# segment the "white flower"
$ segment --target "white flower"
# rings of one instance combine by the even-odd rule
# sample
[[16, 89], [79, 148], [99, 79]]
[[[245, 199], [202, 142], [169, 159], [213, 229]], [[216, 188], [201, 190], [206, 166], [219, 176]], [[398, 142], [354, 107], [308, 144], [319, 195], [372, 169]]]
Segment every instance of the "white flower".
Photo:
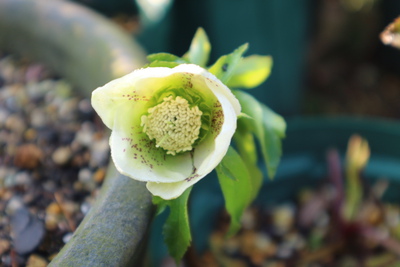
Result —
[[178, 197], [189, 187], [211, 172], [220, 162], [225, 155], [230, 144], [231, 139], [236, 129], [236, 122], [241, 110], [240, 104], [228, 88], [212, 74], [197, 65], [189, 64], [183, 64], [174, 68], [152, 67], [137, 70], [121, 78], [112, 81], [92, 92], [92, 105], [103, 121], [112, 131], [110, 138], [111, 155], [118, 171], [134, 179], [147, 182], [147, 188], [154, 195], [167, 199], [172, 199]]

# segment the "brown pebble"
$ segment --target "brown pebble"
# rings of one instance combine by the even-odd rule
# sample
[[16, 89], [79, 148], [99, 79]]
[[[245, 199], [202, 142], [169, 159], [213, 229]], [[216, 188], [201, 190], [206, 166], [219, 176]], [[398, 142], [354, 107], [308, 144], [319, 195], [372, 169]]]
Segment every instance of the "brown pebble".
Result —
[[43, 157], [43, 153], [41, 149], [37, 146], [33, 144], [25, 144], [23, 145], [22, 145], [17, 148], [14, 160], [14, 165], [20, 168], [33, 169], [37, 167], [38, 167], [41, 162]]
[[51, 204], [47, 206], [46, 211], [47, 214], [52, 214], [57, 215], [61, 213], [62, 211], [62, 210], [59, 204], [55, 202], [52, 202]]
[[78, 181], [76, 181], [75, 183], [74, 181], [73, 187], [75, 191], [82, 191], [84, 188], [84, 186], [82, 182]]
[[93, 178], [95, 182], [99, 183], [103, 182], [106, 172], [107, 171], [103, 168], [100, 168], [94, 173]]
[[26, 265], [28, 267], [46, 267], [48, 264], [48, 262], [43, 258], [37, 255], [33, 254], [28, 258]]
[[10, 241], [5, 239], [0, 239], [0, 255], [2, 255], [10, 249]]
[[31, 141], [35, 139], [37, 136], [37, 131], [35, 129], [31, 128], [30, 128], [26, 130], [24, 134], [24, 136], [27, 141]]

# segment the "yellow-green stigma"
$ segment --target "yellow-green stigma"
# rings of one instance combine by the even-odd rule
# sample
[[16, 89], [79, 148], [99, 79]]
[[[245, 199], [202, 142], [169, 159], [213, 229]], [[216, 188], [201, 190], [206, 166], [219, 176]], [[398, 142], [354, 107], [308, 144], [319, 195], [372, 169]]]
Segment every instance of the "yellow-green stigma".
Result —
[[163, 102], [149, 109], [148, 110], [148, 115], [143, 115], [141, 118], [141, 126], [143, 126], [143, 130], [151, 140], [155, 139], [156, 143], [156, 147], [160, 147], [167, 151], [167, 154], [175, 155], [177, 153], [193, 150], [192, 144], [198, 139], [201, 126], [201, 117], [202, 113], [197, 106], [190, 108], [188, 101], [181, 97], [177, 96], [174, 100], [172, 96], [170, 96], [163, 99]]

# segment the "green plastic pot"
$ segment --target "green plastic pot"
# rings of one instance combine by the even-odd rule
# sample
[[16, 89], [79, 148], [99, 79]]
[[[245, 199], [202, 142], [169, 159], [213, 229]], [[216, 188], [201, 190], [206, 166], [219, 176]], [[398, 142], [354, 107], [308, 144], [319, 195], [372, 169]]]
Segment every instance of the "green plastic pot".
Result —
[[[287, 136], [283, 143], [283, 156], [274, 180], [265, 180], [259, 196], [255, 201], [257, 205], [272, 205], [283, 202], [296, 195], [300, 188], [315, 186], [322, 178], [326, 177], [326, 152], [331, 148], [336, 148], [343, 158], [346, 150], [348, 141], [351, 135], [358, 134], [367, 139], [371, 150], [371, 156], [367, 166], [363, 173], [366, 178], [372, 180], [384, 177], [391, 182], [390, 187], [384, 197], [385, 201], [400, 202], [400, 141], [400, 122], [380, 119], [345, 117], [312, 117], [308, 118], [300, 117], [287, 120]], [[210, 175], [199, 182], [192, 190], [189, 209], [194, 247], [200, 253], [206, 249], [208, 244], [208, 238], [213, 230], [217, 216], [224, 206], [224, 201], [215, 175]], [[153, 228], [149, 249], [151, 253], [152, 266], [159, 266], [160, 262], [167, 254], [166, 246], [162, 245], [161, 225], [165, 218], [156, 218]]]
[[[61, 76], [67, 79], [77, 89], [78, 93], [88, 97], [95, 88], [142, 66], [145, 61], [145, 55], [142, 49], [133, 41], [131, 37], [105, 18], [79, 5], [64, 1], [30, 0], [0, 0], [0, 49], [43, 62], [53, 69]], [[145, 241], [149, 222], [152, 216], [151, 197], [145, 188], [145, 184], [133, 180], [117, 173], [114, 166], [110, 164], [107, 175], [99, 196], [95, 204], [78, 228], [71, 239], [49, 266], [130, 266], [133, 262], [138, 263], [142, 255], [141, 250]]]

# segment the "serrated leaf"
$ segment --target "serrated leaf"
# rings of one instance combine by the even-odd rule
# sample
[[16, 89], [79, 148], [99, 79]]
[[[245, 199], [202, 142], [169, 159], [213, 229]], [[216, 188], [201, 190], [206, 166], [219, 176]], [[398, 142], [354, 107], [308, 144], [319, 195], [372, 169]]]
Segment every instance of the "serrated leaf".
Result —
[[271, 70], [273, 64], [272, 57], [268, 56], [252, 55], [244, 58], [240, 61], [227, 85], [230, 88], [253, 88], [258, 86], [262, 83], [269, 77]]
[[164, 225], [163, 230], [164, 240], [169, 252], [169, 255], [173, 257], [178, 265], [190, 244], [191, 240], [191, 235], [189, 222], [187, 205], [189, 196], [191, 191], [191, 186], [179, 197], [175, 199], [171, 200], [165, 200], [166, 204], [170, 209], [170, 213]]
[[232, 76], [241, 59], [242, 59], [242, 56], [248, 48], [248, 44], [246, 43], [235, 50], [230, 54], [221, 57], [207, 70], [213, 74], [225, 84], [227, 84], [229, 80]]
[[168, 53], [155, 53], [147, 56], [148, 61], [151, 63], [155, 61], [168, 62], [183, 63], [187, 63], [189, 62], [175, 55]]
[[250, 95], [244, 92], [235, 90], [234, 94], [240, 102], [242, 108], [242, 112], [248, 114], [252, 119], [243, 118], [242, 120], [246, 120], [246, 126], [256, 137], [259, 141], [266, 166], [267, 166], [268, 176], [273, 179], [279, 164], [282, 153], [282, 140], [285, 136], [286, 124], [283, 118]]
[[216, 170], [223, 194], [227, 211], [231, 218], [230, 226], [228, 232], [228, 236], [232, 236], [240, 229], [241, 225], [240, 220], [246, 208], [248, 207], [252, 200], [252, 186], [249, 173], [245, 164], [238, 153], [230, 146], [226, 155], [216, 169]]
[[196, 64], [200, 66], [205, 67], [209, 59], [209, 57], [211, 49], [211, 45], [207, 36], [206, 33], [203, 28], [198, 28], [192, 41], [189, 50], [183, 57], [183, 58], [187, 60], [191, 63]]

